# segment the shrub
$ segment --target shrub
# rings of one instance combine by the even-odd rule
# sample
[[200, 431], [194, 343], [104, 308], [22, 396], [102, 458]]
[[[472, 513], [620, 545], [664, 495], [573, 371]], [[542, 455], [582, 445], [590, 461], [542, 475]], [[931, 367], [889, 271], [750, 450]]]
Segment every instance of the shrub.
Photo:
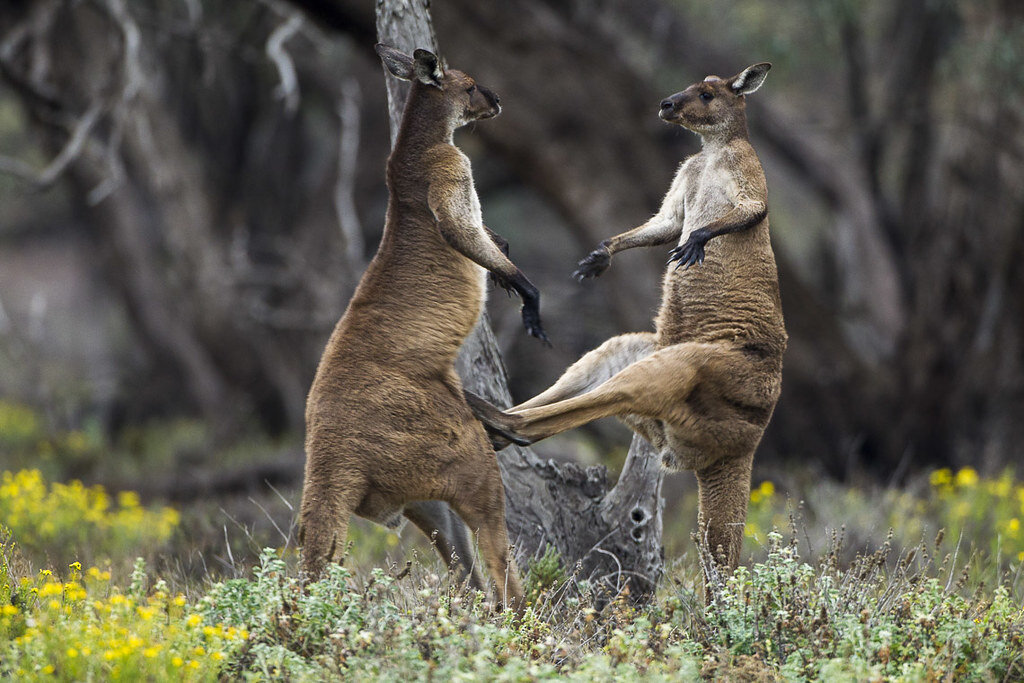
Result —
[[38, 558], [49, 557], [54, 564], [66, 565], [72, 561], [91, 563], [141, 549], [151, 549], [166, 542], [178, 524], [179, 516], [174, 509], [165, 507], [150, 511], [142, 507], [137, 495], [132, 492], [120, 492], [113, 501], [102, 486], [85, 487], [80, 481], [47, 484], [38, 470], [0, 473], [0, 518], [26, 554]]
[[159, 680], [213, 681], [219, 678], [229, 655], [249, 635], [240, 629], [207, 621], [187, 604], [184, 594], [170, 595], [165, 582], [156, 581], [151, 591], [145, 591], [146, 573], [144, 562], [137, 562], [131, 590], [124, 592], [111, 583], [110, 573], [93, 566], [83, 572], [79, 563], [71, 563], [66, 581], [56, 578], [50, 570], [42, 570], [34, 577], [17, 578], [10, 569], [10, 547], [0, 547], [0, 676], [24, 681], [55, 678], [69, 680]]

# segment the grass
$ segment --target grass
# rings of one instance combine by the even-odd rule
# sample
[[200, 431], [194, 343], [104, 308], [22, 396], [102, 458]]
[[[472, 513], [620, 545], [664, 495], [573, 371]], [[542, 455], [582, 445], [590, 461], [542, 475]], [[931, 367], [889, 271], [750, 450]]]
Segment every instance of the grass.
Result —
[[[289, 494], [275, 495], [277, 507], [255, 499], [239, 502], [271, 521], [257, 532], [226, 503], [177, 511], [165, 506], [145, 507], [130, 491], [111, 496], [103, 487], [52, 481], [35, 469], [0, 472], [0, 584], [0, 677], [28, 680], [478, 680], [894, 680], [1024, 680], [1024, 544], [1018, 522], [1024, 515], [1024, 485], [1008, 471], [989, 478], [967, 469], [932, 471], [904, 489], [861, 489], [818, 480], [804, 489], [791, 482], [757, 482], [752, 492], [745, 551], [750, 559], [729, 576], [714, 576], [706, 606], [702, 594], [702, 570], [688, 539], [694, 501], [688, 496], [672, 516], [681, 526], [665, 530], [671, 558], [665, 579], [651, 603], [636, 606], [624, 595], [599, 612], [593, 610], [589, 584], [569, 572], [553, 550], [522, 569], [530, 604], [522, 620], [491, 608], [484, 596], [453, 584], [422, 540], [412, 548], [392, 532], [369, 524], [353, 524], [350, 556], [319, 581], [303, 587], [297, 575]], [[28, 412], [0, 411], [13, 426], [0, 441], [0, 453], [74, 442], [68, 435], [45, 435]], [[182, 558], [197, 552], [202, 543], [203, 566], [183, 569]], [[82, 461], [64, 445], [47, 467], [59, 470], [61, 452]], [[219, 541], [222, 562], [211, 561]]]

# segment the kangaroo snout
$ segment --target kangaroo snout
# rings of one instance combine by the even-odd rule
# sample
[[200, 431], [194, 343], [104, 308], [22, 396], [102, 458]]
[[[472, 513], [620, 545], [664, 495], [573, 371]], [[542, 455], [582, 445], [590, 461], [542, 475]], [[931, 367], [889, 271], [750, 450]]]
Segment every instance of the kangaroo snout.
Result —
[[492, 118], [499, 115], [501, 113], [500, 100], [499, 96], [493, 91], [478, 84], [477, 88], [484, 97], [490, 106], [490, 111], [483, 114], [481, 118]]
[[679, 102], [680, 98], [678, 94], [665, 99], [661, 101], [660, 106], [659, 117], [666, 121], [677, 118]]

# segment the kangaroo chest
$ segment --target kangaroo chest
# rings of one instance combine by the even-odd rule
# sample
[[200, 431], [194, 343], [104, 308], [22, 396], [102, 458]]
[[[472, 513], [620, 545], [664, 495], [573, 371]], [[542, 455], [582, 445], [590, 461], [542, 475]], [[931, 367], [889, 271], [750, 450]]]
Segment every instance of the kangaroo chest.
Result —
[[684, 225], [680, 243], [683, 243], [692, 231], [704, 226], [725, 214], [734, 206], [739, 197], [740, 189], [734, 175], [728, 167], [727, 155], [723, 152], [703, 152], [686, 160], [682, 172], [683, 176], [677, 199], [683, 206]]

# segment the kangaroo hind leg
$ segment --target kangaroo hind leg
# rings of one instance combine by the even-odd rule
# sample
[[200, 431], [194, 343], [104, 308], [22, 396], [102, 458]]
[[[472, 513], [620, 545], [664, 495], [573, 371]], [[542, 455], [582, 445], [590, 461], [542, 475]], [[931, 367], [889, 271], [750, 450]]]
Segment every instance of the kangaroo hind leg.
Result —
[[499, 451], [511, 442], [524, 447], [534, 441], [515, 432], [516, 421], [508, 419], [510, 415], [520, 411], [554, 403], [578, 396], [596, 388], [633, 363], [653, 353], [657, 349], [653, 333], [632, 333], [611, 338], [597, 348], [589, 352], [568, 368], [551, 387], [529, 400], [505, 412], [484, 399], [468, 391], [464, 392], [467, 401], [476, 418], [483, 423], [489, 434], [494, 448]]
[[617, 336], [608, 340], [573, 363], [551, 387], [534, 397], [510, 409], [511, 413], [564, 400], [591, 391], [630, 365], [654, 352], [657, 347], [654, 333], [632, 333]]
[[515, 433], [534, 442], [604, 417], [632, 415], [663, 420], [668, 423], [680, 422], [687, 418], [686, 399], [697, 385], [703, 367], [711, 348], [704, 344], [682, 344], [660, 349], [630, 365], [590, 391], [564, 400], [537, 407], [521, 409], [513, 413], [503, 413], [506, 426]]
[[477, 472], [469, 473], [459, 482], [458, 495], [449, 502], [468, 527], [476, 532], [478, 544], [489, 574], [494, 583], [497, 603], [501, 607], [512, 606], [519, 614], [525, 609], [525, 602], [523, 590], [514, 561], [511, 556], [505, 518], [505, 494], [497, 461], [491, 458], [489, 467]]
[[340, 561], [344, 555], [349, 521], [364, 493], [365, 485], [355, 485], [344, 487], [330, 486], [328, 482], [319, 481], [307, 475], [300, 514], [300, 542], [302, 546], [302, 571], [308, 580], [318, 579], [328, 563]]
[[449, 506], [440, 501], [422, 501], [406, 505], [404, 515], [432, 541], [443, 562], [452, 570], [456, 570], [460, 583], [469, 581], [470, 586], [481, 591], [486, 590], [486, 583], [475, 561], [475, 555], [472, 538], [468, 528]]

